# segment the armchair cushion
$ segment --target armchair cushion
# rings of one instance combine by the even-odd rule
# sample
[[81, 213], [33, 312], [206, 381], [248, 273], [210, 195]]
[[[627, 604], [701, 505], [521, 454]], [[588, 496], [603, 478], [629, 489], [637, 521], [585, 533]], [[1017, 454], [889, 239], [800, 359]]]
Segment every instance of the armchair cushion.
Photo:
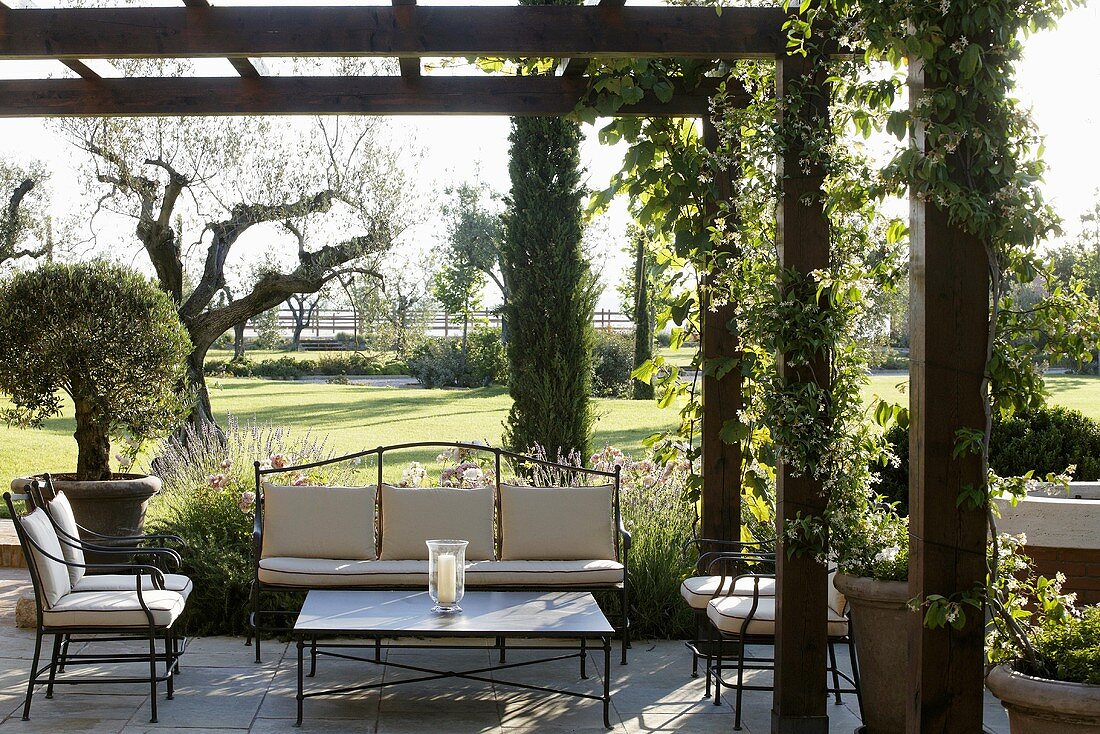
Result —
[[[50, 609], [43, 612], [43, 622], [46, 627], [148, 627], [149, 620], [139, 601], [136, 591], [102, 591], [100, 592], [71, 593], [64, 596]], [[143, 591], [142, 599], [152, 613], [154, 626], [169, 627], [179, 616], [185, 605], [184, 597], [177, 592], [164, 590]]]
[[44, 510], [39, 508], [18, 519], [26, 536], [38, 547], [31, 545], [23, 550], [31, 554], [43, 597], [42, 604], [44, 608], [51, 607], [71, 591], [71, 582], [67, 567], [60, 559], [65, 558], [55, 530]]
[[263, 532], [261, 557], [345, 558], [355, 560], [376, 558], [375, 535], [376, 490], [374, 486], [356, 487], [280, 486], [265, 483], [263, 502]]
[[617, 560], [613, 511], [614, 487], [610, 485], [590, 487], [530, 487], [502, 484], [500, 488], [501, 514], [501, 560]]
[[[381, 492], [382, 542], [380, 558], [384, 560], [428, 560], [426, 541], [430, 539], [455, 539], [468, 541], [465, 556], [468, 561], [491, 560], [495, 559], [493, 524], [493, 487], [469, 489], [441, 488], [404, 488], [383, 484]], [[349, 558], [337, 555], [332, 558]]]
[[[90, 574], [85, 576], [72, 586], [72, 592], [77, 593], [112, 591], [135, 591], [136, 579], [134, 575], [126, 574]], [[191, 580], [187, 576], [180, 574], [165, 574], [164, 578], [165, 590], [177, 592], [186, 600], [193, 587]], [[142, 574], [142, 591], [154, 591], [153, 578], [147, 574]]]
[[[53, 499], [46, 503], [46, 510], [63, 533], [75, 539], [80, 539], [79, 528], [71, 505], [63, 492], [57, 492]], [[71, 545], [65, 542], [61, 542], [59, 535], [59, 540], [64, 559], [74, 564], [85, 564], [85, 557], [82, 549], [76, 541]], [[71, 584], [76, 585], [85, 574], [85, 568], [81, 565], [67, 566]]]
[[[688, 578], [681, 584], [681, 595], [688, 604], [694, 609], [705, 609], [708, 603], [714, 596], [723, 577], [715, 575]], [[736, 577], [727, 576], [723, 585], [723, 594], [738, 596], [747, 596], [752, 597], [754, 593], [754, 579], [749, 577], [737, 578], [731, 592], [730, 585]], [[775, 596], [775, 578], [760, 578], [759, 596]]]
[[[753, 597], [737, 596], [718, 597], [707, 604], [707, 617], [717, 630], [727, 634], [740, 634], [745, 624], [744, 634], [758, 636], [775, 636], [775, 613], [776, 601], [775, 597], [759, 597], [756, 610], [752, 612]], [[828, 635], [832, 637], [842, 637], [848, 634], [848, 619], [829, 608], [827, 612], [828, 616]]]

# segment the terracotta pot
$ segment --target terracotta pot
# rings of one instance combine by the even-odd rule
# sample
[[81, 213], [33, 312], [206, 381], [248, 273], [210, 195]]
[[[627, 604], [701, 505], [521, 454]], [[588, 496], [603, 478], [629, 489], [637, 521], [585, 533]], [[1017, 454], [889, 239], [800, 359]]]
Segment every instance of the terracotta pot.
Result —
[[1008, 713], [1011, 734], [1100, 734], [1100, 686], [1056, 681], [1029, 676], [1018, 672], [1005, 664], [992, 669], [986, 677], [986, 686], [1001, 702]]
[[909, 595], [907, 582], [883, 581], [862, 577], [855, 577], [837, 573], [833, 584], [846, 598], [851, 608], [851, 617], [863, 699], [864, 725], [859, 731], [868, 734], [894, 734], [905, 730], [906, 689], [904, 685], [899, 685], [898, 674], [907, 668], [907, 636], [904, 632], [912, 613], [907, 606]]
[[[134, 474], [116, 474], [111, 480], [83, 481], [56, 475], [52, 479], [55, 490], [64, 492], [73, 508], [77, 523], [92, 531], [111, 536], [139, 535], [143, 532], [145, 515], [149, 499], [160, 490], [161, 481], [158, 477]], [[29, 478], [17, 478], [11, 482], [12, 491], [23, 492]], [[89, 562], [105, 562], [108, 556], [96, 556], [89, 554]], [[93, 537], [87, 537], [89, 542], [107, 545], [117, 545], [117, 543], [106, 543]]]

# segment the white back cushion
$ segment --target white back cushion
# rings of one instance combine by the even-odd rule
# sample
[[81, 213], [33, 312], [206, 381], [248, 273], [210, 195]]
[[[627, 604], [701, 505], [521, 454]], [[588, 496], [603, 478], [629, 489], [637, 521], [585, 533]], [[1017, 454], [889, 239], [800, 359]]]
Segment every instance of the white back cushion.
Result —
[[610, 485], [591, 487], [527, 487], [501, 484], [501, 560], [616, 560], [615, 531], [612, 517], [614, 487]]
[[467, 561], [495, 560], [493, 523], [494, 499], [492, 487], [469, 489], [443, 488], [401, 488], [383, 484], [381, 497], [382, 517], [382, 549], [380, 557], [384, 560], [425, 560], [429, 557], [426, 541], [430, 539], [451, 539], [468, 541], [465, 557]]
[[376, 487], [279, 486], [264, 483], [262, 558], [285, 557], [367, 560], [376, 558], [375, 535]]
[[59, 559], [64, 557], [54, 528], [44, 510], [39, 508], [20, 519], [23, 530], [30, 540], [39, 547], [32, 545], [27, 549], [31, 552], [43, 596], [42, 603], [47, 607], [54, 605], [64, 596], [71, 592], [71, 584], [67, 568], [64, 563], [45, 557], [48, 555]]
[[[79, 539], [79, 531], [72, 507], [63, 492], [58, 492], [52, 500], [47, 503], [46, 510], [63, 532], [72, 538]], [[80, 547], [75, 547], [59, 540], [64, 557], [69, 563], [85, 564], [85, 557], [83, 551]], [[71, 584], [75, 586], [85, 575], [85, 568], [81, 566], [67, 566]], [[77, 545], [80, 541], [67, 538], [65, 540]]]

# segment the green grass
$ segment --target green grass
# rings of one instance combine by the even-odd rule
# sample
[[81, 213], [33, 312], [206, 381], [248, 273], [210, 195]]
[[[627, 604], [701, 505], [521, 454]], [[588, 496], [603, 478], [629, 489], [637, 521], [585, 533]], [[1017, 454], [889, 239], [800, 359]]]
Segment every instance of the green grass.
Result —
[[[383, 445], [432, 440], [482, 440], [498, 446], [511, 398], [502, 386], [470, 390], [437, 390], [374, 388], [359, 386], [228, 378], [210, 380], [212, 406], [219, 419], [232, 412], [242, 422], [253, 421], [287, 426], [299, 432], [309, 429], [316, 436], [327, 436], [332, 449], [342, 454]], [[75, 463], [74, 423], [70, 404], [66, 402], [63, 417], [47, 420], [41, 430], [23, 430], [0, 426], [0, 477], [11, 477], [44, 471], [71, 471]], [[672, 410], [662, 411], [649, 401], [596, 399], [597, 419], [593, 447], [597, 449], [609, 443], [633, 454], [641, 454], [644, 436], [674, 426], [678, 415]], [[409, 452], [402, 461], [425, 461], [437, 455], [434, 451]]]
[[[285, 357], [289, 357], [301, 361], [315, 361], [325, 356], [341, 356], [352, 354], [353, 350], [310, 351], [275, 350], [258, 349], [247, 349], [244, 356], [249, 360], [256, 363], [276, 360]], [[210, 349], [207, 354], [206, 361], [218, 360], [227, 361], [233, 358], [233, 349]], [[368, 352], [368, 354], [385, 364], [393, 361], [396, 356], [394, 352]]]
[[[332, 449], [342, 453], [382, 445], [428, 440], [484, 440], [499, 446], [503, 421], [510, 403], [505, 388], [495, 387], [472, 390], [419, 390], [228, 378], [210, 381], [213, 408], [219, 417], [231, 412], [241, 420], [284, 425], [301, 432], [309, 428], [317, 435], [328, 435]], [[63, 417], [47, 420], [42, 430], [24, 430], [0, 426], [0, 477], [10, 478], [34, 471], [71, 471], [76, 461], [71, 405], [66, 402]], [[676, 410], [661, 410], [648, 401], [610, 400], [596, 400], [599, 419], [595, 428], [595, 449], [611, 443], [634, 455], [642, 453], [641, 440], [650, 433], [672, 427], [677, 421]], [[1100, 421], [1100, 379], [1093, 377], [1059, 376], [1048, 379], [1052, 403], [1074, 408]], [[863, 392], [868, 405], [874, 396], [901, 403], [907, 402], [907, 378], [900, 375], [875, 375]], [[407, 459], [425, 461], [436, 452], [410, 452]]]

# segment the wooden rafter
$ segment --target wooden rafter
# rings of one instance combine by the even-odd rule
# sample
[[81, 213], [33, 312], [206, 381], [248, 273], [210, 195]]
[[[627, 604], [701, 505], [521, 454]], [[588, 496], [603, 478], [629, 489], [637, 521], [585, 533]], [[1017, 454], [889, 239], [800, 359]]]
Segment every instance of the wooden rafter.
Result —
[[[563, 115], [572, 111], [588, 88], [586, 78], [548, 77], [422, 77], [413, 81], [400, 77], [289, 77], [233, 78], [148, 78], [104, 79], [94, 85], [71, 79], [29, 80], [0, 80], [0, 117], [67, 116], [315, 114], [442, 115], [446, 114]], [[667, 104], [651, 97], [621, 110], [622, 115], [697, 117], [707, 112], [711, 87], [677, 93]]]
[[[401, 76], [410, 79], [421, 77], [420, 61], [419, 57], [414, 57], [404, 56], [399, 58], [399, 64]], [[412, 15], [411, 12], [406, 13], [399, 9], [416, 6], [416, 0], [392, 0], [398, 22], [404, 24], [411, 24]]]
[[482, 56], [754, 58], [772, 58], [785, 48], [782, 30], [785, 14], [779, 8], [727, 8], [719, 15], [710, 7], [508, 6], [443, 7], [439, 6], [269, 7], [145, 7], [22, 9], [6, 11], [0, 33], [0, 59], [147, 58], [302, 56], [450, 57]]
[[[245, 57], [228, 57], [227, 59], [231, 65], [238, 73], [243, 78], [258, 78], [265, 75], [265, 71], [260, 60], [253, 61]], [[188, 7], [211, 7], [209, 0], [183, 0], [184, 5]]]
[[[562, 59], [558, 67], [558, 73], [564, 76], [582, 76], [587, 68], [590, 58], [574, 57]], [[626, 0], [599, 0], [598, 5], [600, 6], [612, 8], [625, 6]]]

